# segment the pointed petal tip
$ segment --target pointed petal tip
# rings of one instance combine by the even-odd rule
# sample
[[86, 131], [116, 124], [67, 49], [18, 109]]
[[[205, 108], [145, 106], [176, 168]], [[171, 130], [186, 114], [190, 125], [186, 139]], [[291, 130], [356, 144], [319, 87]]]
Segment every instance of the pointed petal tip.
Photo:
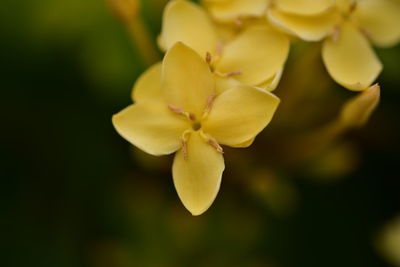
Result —
[[343, 106], [341, 114], [341, 121], [344, 127], [360, 127], [366, 124], [374, 111], [378, 105], [380, 100], [380, 87], [377, 83], [368, 88], [364, 91], [350, 100]]
[[191, 215], [195, 217], [198, 216], [202, 215], [203, 214], [208, 210], [211, 205], [207, 207], [208, 208], [196, 210], [194, 209], [190, 210], [189, 208], [188, 210], [191, 214]]

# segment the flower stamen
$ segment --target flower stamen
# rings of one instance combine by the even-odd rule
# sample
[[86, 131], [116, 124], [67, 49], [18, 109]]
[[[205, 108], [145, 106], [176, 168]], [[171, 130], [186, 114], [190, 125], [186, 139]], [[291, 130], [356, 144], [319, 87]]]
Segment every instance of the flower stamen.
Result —
[[349, 14], [351, 14], [356, 10], [357, 6], [357, 2], [355, 1], [353, 1], [350, 6], [349, 9]]
[[339, 40], [340, 34], [340, 30], [339, 26], [336, 26], [333, 31], [332, 38], [333, 41], [336, 42]]
[[217, 152], [221, 153], [225, 153], [223, 151], [223, 149], [214, 138], [213, 138], [201, 131], [200, 130], [200, 135], [206, 142], [206, 143], [210, 145], [217, 150]]
[[232, 71], [227, 73], [215, 72], [215, 74], [221, 77], [226, 78], [239, 75], [242, 74], [242, 71], [238, 70], [234, 71]]
[[184, 160], [187, 160], [188, 158], [188, 148], [187, 144], [190, 137], [191, 132], [190, 130], [186, 130], [182, 135], [181, 142], [181, 147]]
[[193, 121], [196, 121], [196, 115], [193, 113], [188, 113], [188, 118]]
[[181, 109], [169, 104], [168, 107], [172, 112], [182, 115], [185, 115], [186, 112], [185, 112]]
[[168, 107], [171, 111], [177, 114], [182, 115], [193, 121], [196, 121], [196, 116], [195, 114], [186, 112], [182, 109], [169, 104]]
[[207, 103], [205, 108], [205, 112], [207, 112], [211, 110], [214, 102], [216, 98], [217, 95], [215, 94], [213, 94], [209, 96], [207, 100]]
[[206, 55], [206, 59], [205, 57], [206, 63], [210, 65], [212, 60], [212, 57], [210, 52], [207, 52]]
[[184, 160], [187, 160], [188, 158], [187, 143], [187, 141], [181, 140], [182, 152]]
[[220, 56], [223, 54], [223, 43], [220, 41], [218, 41], [216, 47], [216, 54]]
[[207, 100], [206, 106], [205, 106], [202, 118], [203, 119], [208, 116], [208, 115], [212, 108], [214, 102], [217, 96], [216, 94], [213, 94], [209, 96]]
[[223, 153], [223, 149], [214, 139], [210, 139], [206, 142], [210, 145], [216, 149], [219, 153]]

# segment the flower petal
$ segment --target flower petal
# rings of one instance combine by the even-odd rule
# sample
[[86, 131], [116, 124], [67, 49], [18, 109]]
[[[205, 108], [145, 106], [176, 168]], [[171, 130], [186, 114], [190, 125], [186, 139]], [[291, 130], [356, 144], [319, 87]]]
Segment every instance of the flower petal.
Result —
[[343, 107], [341, 113], [341, 117], [340, 117], [342, 125], [346, 127], [360, 127], [366, 124], [366, 123], [378, 105], [380, 98], [380, 87], [377, 83], [358, 95], [349, 100]]
[[233, 21], [239, 18], [246, 17], [259, 17], [263, 15], [266, 10], [268, 6], [268, 0], [232, 0], [230, 1], [211, 1], [208, 3], [206, 3], [213, 17], [218, 20], [224, 22]]
[[155, 64], [148, 69], [139, 77], [134, 86], [132, 92], [132, 98], [134, 102], [157, 101], [163, 101], [163, 93], [161, 85], [161, 70], [162, 64], [160, 62]]
[[304, 40], [309, 41], [318, 41], [322, 39], [332, 32], [340, 17], [338, 13], [334, 11], [329, 12], [322, 14], [314, 16], [303, 16], [285, 13], [280, 11], [276, 9], [270, 9], [267, 14], [270, 21], [283, 30], [291, 34], [295, 35]]
[[246, 148], [252, 145], [255, 139], [256, 138], [253, 138], [240, 144], [234, 145], [231, 147], [238, 148]]
[[386, 0], [364, 0], [358, 2], [358, 4], [354, 14], [359, 24], [376, 45], [384, 47], [395, 45], [400, 41], [400, 1]]
[[208, 116], [202, 124], [204, 132], [216, 139], [218, 143], [230, 146], [235, 146], [246, 142], [253, 138], [266, 127], [271, 120], [275, 112], [280, 101], [276, 96], [262, 89], [242, 85], [238, 87], [230, 89], [224, 92], [216, 98], [212, 108]]
[[354, 5], [359, 3], [361, 1], [355, 0], [336, 0], [336, 4], [335, 4], [338, 10], [343, 14], [347, 14], [351, 13], [352, 9], [354, 9]]
[[225, 91], [238, 86], [242, 84], [242, 83], [231, 77], [221, 77], [217, 75], [215, 75], [216, 87], [215, 86], [216, 94], [219, 95]]
[[168, 51], [164, 59], [163, 64], [162, 80], [164, 93], [167, 103], [175, 106], [187, 112], [191, 112], [200, 117], [207, 103], [208, 97], [215, 93], [215, 82], [214, 77], [210, 70], [209, 65], [193, 50], [182, 43], [178, 42]]
[[276, 3], [276, 7], [281, 10], [285, 12], [294, 14], [303, 15], [314, 15], [322, 13], [326, 11], [334, 5], [334, 0], [317, 0], [319, 1], [311, 0], [277, 0]]
[[179, 0], [175, 0], [168, 3], [164, 11], [162, 27], [162, 32], [159, 38], [159, 44], [163, 50], [168, 50], [178, 41], [182, 42], [193, 49], [201, 55], [205, 57], [207, 52], [213, 53], [216, 50], [217, 38], [216, 32], [212, 23], [206, 12], [199, 6], [188, 1]]
[[211, 205], [216, 197], [219, 190], [223, 171], [225, 166], [222, 154], [210, 145], [206, 143], [200, 135], [198, 130], [198, 132], [192, 132], [187, 143], [187, 155], [185, 158], [183, 151], [180, 150], [176, 153], [172, 169], [175, 188], [184, 206], [194, 215], [199, 215], [206, 211]]
[[113, 116], [112, 121], [115, 128], [121, 136], [131, 143], [147, 153], [154, 155], [163, 155], [170, 154], [178, 150], [181, 145], [181, 138], [184, 131], [190, 128], [189, 122], [174, 114], [165, 106], [165, 107], [158, 104], [146, 102], [128, 106], [128, 107]]
[[322, 54], [325, 65], [332, 78], [338, 83], [351, 90], [357, 91], [364, 90], [372, 84], [382, 70], [382, 65], [367, 40], [357, 28], [349, 23], [343, 23], [339, 29], [337, 38], [327, 38], [323, 44]]
[[274, 91], [278, 86], [282, 77], [283, 73], [283, 67], [282, 69], [268, 80], [264, 82], [261, 84], [257, 85], [257, 87], [262, 88], [270, 92]]
[[264, 25], [258, 25], [250, 27], [242, 33], [235, 39], [225, 46], [221, 59], [215, 66], [216, 71], [222, 73], [228, 73], [240, 71], [239, 75], [233, 77], [243, 83], [253, 85], [257, 85], [262, 83], [270, 78], [278, 72], [283, 66], [287, 58], [289, 51], [289, 38], [284, 34], [275, 30], [268, 26]]

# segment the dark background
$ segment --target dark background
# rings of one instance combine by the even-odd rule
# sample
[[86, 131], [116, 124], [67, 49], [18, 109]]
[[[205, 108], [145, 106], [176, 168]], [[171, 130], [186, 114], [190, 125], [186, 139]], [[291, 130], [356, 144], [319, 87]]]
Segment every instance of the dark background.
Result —
[[[174, 189], [170, 175], [171, 157], [160, 159], [147, 156], [134, 149], [115, 132], [111, 123], [111, 116], [130, 103], [130, 91], [134, 81], [146, 67], [121, 23], [109, 12], [103, 0], [4, 0], [0, 9], [0, 21], [1, 95], [0, 99], [1, 137], [1, 185], [0, 189], [1, 217], [1, 266], [61, 267], [66, 266], [114, 267], [137, 266], [365, 266], [388, 266], [375, 247], [375, 241], [383, 225], [400, 214], [399, 173], [399, 121], [400, 77], [399, 73], [400, 47], [377, 51], [386, 67], [379, 81], [382, 86], [382, 98], [380, 106], [367, 126], [350, 134], [362, 157], [358, 168], [338, 179], [327, 180], [309, 179], [295, 173], [284, 174], [283, 178], [295, 192], [296, 198], [294, 207], [281, 212], [260, 199], [260, 193], [254, 194], [230, 178], [230, 159], [227, 155], [227, 169], [219, 196], [209, 211], [199, 217], [192, 217], [181, 204]], [[159, 31], [163, 0], [145, 0], [143, 10], [144, 17], [155, 38]]]

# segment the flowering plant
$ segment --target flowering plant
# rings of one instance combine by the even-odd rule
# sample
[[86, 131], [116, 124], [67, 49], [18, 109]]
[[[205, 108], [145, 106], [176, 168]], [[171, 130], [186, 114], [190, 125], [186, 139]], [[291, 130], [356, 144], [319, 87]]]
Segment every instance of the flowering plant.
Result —
[[[223, 156], [223, 146], [238, 147], [249, 147], [256, 137], [271, 121], [281, 100], [285, 111], [296, 98], [296, 89], [304, 78], [306, 86], [320, 79], [318, 72], [313, 73], [314, 61], [304, 69], [307, 55], [297, 56], [295, 63], [301, 68], [286, 74], [285, 65], [289, 55], [289, 49], [300, 42], [321, 42], [321, 46], [312, 46], [313, 52], [321, 50], [323, 62], [331, 78], [350, 91], [362, 91], [345, 103], [336, 118], [310, 130], [290, 131], [275, 155], [283, 153], [282, 162], [301, 163], [306, 161], [333, 144], [346, 130], [364, 125], [379, 102], [380, 87], [373, 84], [382, 70], [382, 65], [370, 44], [388, 46], [396, 44], [400, 39], [400, 2], [393, 0], [323, 0], [319, 1], [299, 0], [204, 0], [200, 5], [184, 0], [172, 0], [165, 6], [162, 28], [158, 41], [159, 48], [166, 53], [162, 61], [154, 64], [137, 80], [132, 93], [134, 104], [113, 116], [113, 123], [119, 134], [131, 143], [149, 154], [159, 156], [176, 152], [172, 169], [174, 185], [185, 207], [194, 215], [199, 215], [208, 209], [217, 195], [225, 166]], [[119, 5], [129, 0], [109, 0], [128, 24], [138, 12], [128, 12]], [[295, 81], [280, 99], [272, 93], [280, 83]], [[286, 123], [292, 126], [302, 121], [301, 115], [293, 118]], [[258, 149], [269, 151], [269, 147], [257, 142]], [[142, 55], [154, 63], [151, 55], [144, 50]], [[294, 159], [288, 160], [292, 155], [291, 149], [297, 153]], [[302, 120], [306, 125], [310, 119], [306, 117]], [[134, 30], [135, 39], [141, 39]], [[280, 112], [276, 117], [278, 125]]]

